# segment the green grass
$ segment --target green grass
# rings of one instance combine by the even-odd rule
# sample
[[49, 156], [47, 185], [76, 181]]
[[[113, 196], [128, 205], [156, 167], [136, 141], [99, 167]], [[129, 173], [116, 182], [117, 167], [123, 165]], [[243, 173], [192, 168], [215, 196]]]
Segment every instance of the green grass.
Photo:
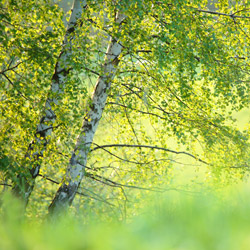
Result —
[[247, 186], [242, 186], [239, 191], [235, 191], [236, 187], [230, 189], [216, 194], [198, 192], [195, 190], [196, 195], [190, 194], [170, 193], [160, 196], [155, 196], [145, 203], [145, 208], [141, 215], [134, 217], [130, 222], [98, 222], [98, 215], [92, 214], [93, 222], [86, 224], [84, 220], [84, 210], [82, 214], [65, 216], [59, 220], [55, 220], [51, 222], [45, 220], [42, 222], [35, 218], [22, 218], [19, 203], [8, 196], [4, 198], [4, 204], [2, 207], [0, 223], [0, 249], [6, 250], [13, 249], [44, 249], [48, 250], [79, 249], [115, 249], [119, 250], [126, 249], [140, 249], [145, 250], [150, 249], [209, 249], [213, 250], [217, 249], [238, 250], [244, 249], [248, 250], [250, 245], [250, 192]]

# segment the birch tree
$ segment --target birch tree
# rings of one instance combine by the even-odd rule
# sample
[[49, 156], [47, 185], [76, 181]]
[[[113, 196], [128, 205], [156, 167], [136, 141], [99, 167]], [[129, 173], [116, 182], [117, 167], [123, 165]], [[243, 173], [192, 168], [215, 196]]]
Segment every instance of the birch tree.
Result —
[[[73, 3], [71, 15], [68, 23], [61, 51], [56, 63], [54, 72], [51, 83], [51, 88], [46, 101], [44, 114], [37, 126], [36, 131], [34, 138], [30, 144], [26, 153], [24, 157], [29, 159], [28, 164], [31, 166], [26, 169], [25, 165], [23, 166], [24, 170], [25, 168], [24, 173], [20, 173], [17, 177], [15, 185], [13, 189], [14, 194], [15, 194], [24, 200], [25, 204], [27, 204], [30, 195], [33, 189], [35, 184], [35, 180], [39, 173], [40, 168], [44, 150], [46, 150], [47, 145], [49, 142], [49, 138], [54, 128], [55, 121], [57, 117], [52, 107], [59, 105], [60, 97], [63, 93], [65, 86], [65, 80], [70, 71], [70, 59], [72, 55], [71, 51], [72, 49], [72, 41], [74, 38], [74, 31], [75, 27], [79, 24], [79, 19], [81, 16], [82, 11], [86, 6], [86, 2], [77, 0]], [[53, 29], [53, 27], [48, 27], [48, 29]], [[29, 172], [28, 174], [27, 169]]]

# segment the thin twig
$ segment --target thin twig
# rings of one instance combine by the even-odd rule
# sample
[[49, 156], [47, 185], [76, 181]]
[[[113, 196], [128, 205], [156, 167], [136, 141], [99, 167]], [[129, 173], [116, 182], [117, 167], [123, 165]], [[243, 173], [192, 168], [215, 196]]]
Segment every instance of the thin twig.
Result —
[[[82, 196], [83, 196], [96, 200], [100, 201], [112, 206], [116, 206], [115, 205], [103, 199], [98, 198], [85, 194], [81, 192], [77, 191], [76, 193]], [[38, 174], [38, 176], [42, 177], [42, 178], [47, 180], [55, 184], [59, 185], [60, 183], [44, 175]]]
[[[14, 84], [5, 73], [2, 73], [2, 74], [8, 81], [13, 87], [15, 87]], [[25, 96], [17, 89], [16, 89], [19, 94], [25, 99], [29, 101], [30, 99]]]
[[0, 186], [7, 186], [12, 187], [12, 185], [4, 183], [0, 183]]

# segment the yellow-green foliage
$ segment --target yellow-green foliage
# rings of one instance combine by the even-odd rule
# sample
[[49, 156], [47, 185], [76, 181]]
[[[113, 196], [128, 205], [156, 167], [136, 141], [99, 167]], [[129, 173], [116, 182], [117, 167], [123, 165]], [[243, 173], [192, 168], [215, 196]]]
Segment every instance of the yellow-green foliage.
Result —
[[[212, 176], [218, 186], [241, 180], [247, 175], [249, 167], [249, 130], [240, 131], [231, 114], [249, 106], [249, 46], [247, 42], [249, 32], [248, 1], [235, 1], [233, 5], [228, 5], [228, 1], [219, 1], [216, 14], [207, 13], [207, 1], [168, 0], [160, 1], [103, 1], [89, 1], [74, 31], [75, 37], [72, 41], [71, 57], [67, 61], [70, 70], [61, 93], [57, 97], [59, 104], [53, 108], [56, 115], [53, 132], [46, 142], [46, 149], [41, 142], [31, 153], [42, 151], [39, 159], [40, 171], [27, 211], [31, 214], [35, 211], [39, 217], [45, 214], [58, 186], [65, 179], [64, 174], [77, 140], [87, 110], [91, 108], [91, 95], [98, 75], [102, 76], [105, 53], [110, 36], [118, 40], [124, 46], [117, 71], [112, 82], [104, 112], [95, 136], [88, 158], [85, 177], [78, 190], [72, 209], [77, 212], [82, 209], [87, 213], [92, 210], [106, 218], [110, 217], [109, 212], [115, 210], [112, 216], [126, 218], [137, 212], [141, 199], [150, 188], [175, 187], [177, 182], [176, 176], [182, 172], [181, 183], [188, 183], [188, 174], [199, 169], [199, 183], [210, 182]], [[25, 157], [30, 143], [34, 138], [36, 127], [44, 113], [44, 104], [50, 93], [51, 80], [60, 51], [65, 30], [62, 11], [50, 1], [15, 1], [5, 0], [0, 3], [0, 37], [1, 41], [0, 52], [1, 107], [0, 118], [0, 159], [1, 183], [7, 180], [9, 185], [14, 184], [18, 175], [28, 176], [30, 168], [37, 164], [36, 159]], [[133, 148], [116, 146], [103, 149], [96, 147], [109, 144], [138, 145], [156, 146], [178, 152], [187, 152], [195, 158], [202, 158], [211, 165], [206, 166], [199, 161], [195, 162], [195, 167], [190, 172], [187, 165], [194, 163], [178, 154], [138, 146]], [[118, 9], [128, 17], [118, 28], [113, 18]], [[145, 188], [143, 193], [133, 187]]]

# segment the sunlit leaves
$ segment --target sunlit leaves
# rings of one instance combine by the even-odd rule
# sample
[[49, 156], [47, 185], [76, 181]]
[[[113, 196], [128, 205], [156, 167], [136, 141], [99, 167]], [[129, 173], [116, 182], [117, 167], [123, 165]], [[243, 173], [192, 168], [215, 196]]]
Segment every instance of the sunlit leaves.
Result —
[[[116, 143], [156, 145], [167, 148], [171, 146], [187, 149], [195, 155], [205, 157], [216, 167], [212, 170], [219, 176], [224, 168], [228, 167], [230, 173], [232, 166], [243, 166], [247, 160], [246, 152], [248, 136], [235, 128], [232, 112], [249, 106], [249, 19], [239, 18], [202, 12], [197, 11], [207, 8], [206, 1], [188, 1], [184, 0], [172, 1], [97, 1], [90, 1], [74, 31], [74, 38], [69, 45], [71, 55], [63, 64], [70, 72], [61, 93], [54, 93], [60, 105], [51, 104], [57, 115], [50, 142], [44, 155], [44, 168], [41, 173], [59, 177], [64, 172], [81, 128], [97, 78], [103, 76], [103, 66], [109, 41], [112, 36], [124, 47], [117, 72], [112, 84], [100, 129], [96, 134], [94, 144], [109, 144]], [[4, 148], [2, 164], [6, 166], [10, 161], [19, 162], [23, 159], [29, 144], [34, 137], [36, 126], [44, 109], [45, 102], [50, 90], [51, 79], [59, 53], [62, 48], [62, 40], [65, 30], [62, 24], [62, 12], [57, 6], [45, 1], [5, 1], [0, 3], [0, 33], [1, 123], [1, 148]], [[129, 149], [113, 148], [109, 151], [100, 150], [90, 154], [87, 169], [88, 173], [85, 184], [90, 191], [100, 190], [102, 198], [121, 200], [126, 200], [122, 186], [109, 184], [108, 178], [122, 185], [128, 184], [144, 187], [148, 186], [168, 184], [172, 178], [173, 163], [176, 159], [168, 154], [143, 149], [139, 147], [133, 150]], [[237, 13], [247, 17], [247, 4], [243, 7], [240, 2], [230, 6], [226, 0], [216, 4], [218, 13]], [[113, 22], [118, 10], [128, 16], [120, 25]], [[175, 140], [172, 145], [168, 140]]]
[[0, 34], [1, 43], [0, 52], [1, 58], [0, 62], [1, 96], [1, 132], [1, 148], [3, 148], [7, 155], [11, 156], [13, 161], [12, 165], [16, 162], [20, 163], [26, 152], [27, 148], [33, 137], [36, 129], [36, 125], [39, 120], [50, 84], [50, 80], [52, 75], [55, 61], [61, 46], [62, 24], [61, 18], [63, 13], [58, 8], [47, 1], [1, 1], [1, 22], [4, 26]]

